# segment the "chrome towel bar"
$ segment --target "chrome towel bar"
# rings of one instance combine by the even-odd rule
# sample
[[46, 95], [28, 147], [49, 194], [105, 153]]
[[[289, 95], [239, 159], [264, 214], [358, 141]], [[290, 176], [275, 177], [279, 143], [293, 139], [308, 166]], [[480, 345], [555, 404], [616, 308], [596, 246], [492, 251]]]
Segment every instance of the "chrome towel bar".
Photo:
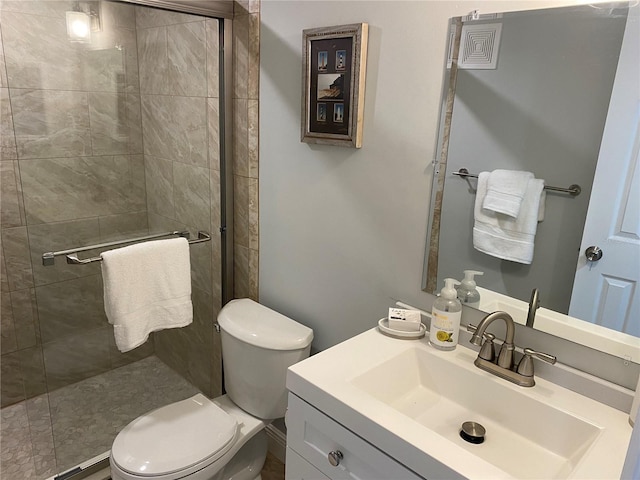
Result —
[[[93, 257], [85, 259], [79, 259], [77, 253], [95, 249], [102, 249], [119, 245], [134, 243], [170, 236], [180, 236], [188, 239], [191, 234], [187, 231], [173, 231], [156, 234], [130, 239], [110, 242], [75, 248], [53, 252], [47, 252], [42, 255], [42, 262], [44, 266], [51, 266], [55, 264], [55, 257], [65, 255], [67, 259], [67, 264], [85, 264], [102, 261], [102, 257]], [[198, 239], [188, 240], [188, 244], [195, 244], [210, 241], [211, 237], [209, 233], [202, 231], [198, 231]]]
[[[568, 193], [573, 196], [578, 196], [581, 192], [581, 187], [576, 184], [571, 184], [568, 188], [560, 187], [556, 187], [544, 185], [544, 189], [547, 190]], [[462, 178], [478, 178], [478, 174], [472, 174], [465, 168], [461, 168], [456, 172], [451, 173]]]

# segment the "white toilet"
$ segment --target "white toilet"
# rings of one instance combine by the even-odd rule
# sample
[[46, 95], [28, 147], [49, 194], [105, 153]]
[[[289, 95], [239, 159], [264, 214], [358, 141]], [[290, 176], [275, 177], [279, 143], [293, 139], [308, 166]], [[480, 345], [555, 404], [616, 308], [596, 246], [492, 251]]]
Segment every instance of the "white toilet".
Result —
[[313, 335], [312, 330], [249, 299], [229, 301], [217, 317], [220, 326], [226, 395], [211, 400], [201, 394], [157, 409], [135, 419], [118, 434], [112, 446], [110, 459], [112, 480], [175, 480], [185, 478], [189, 480], [259, 480], [267, 451], [265, 427], [271, 420], [284, 416], [287, 405], [287, 394], [285, 382], [287, 368], [308, 356]]

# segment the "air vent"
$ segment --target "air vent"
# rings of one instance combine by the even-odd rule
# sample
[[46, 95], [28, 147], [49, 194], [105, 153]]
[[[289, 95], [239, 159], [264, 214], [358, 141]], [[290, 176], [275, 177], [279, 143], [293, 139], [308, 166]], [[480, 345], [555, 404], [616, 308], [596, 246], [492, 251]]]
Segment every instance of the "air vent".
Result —
[[502, 23], [493, 23], [490, 24], [463, 25], [458, 67], [462, 69], [496, 69], [497, 65], [501, 31], [502, 27]]

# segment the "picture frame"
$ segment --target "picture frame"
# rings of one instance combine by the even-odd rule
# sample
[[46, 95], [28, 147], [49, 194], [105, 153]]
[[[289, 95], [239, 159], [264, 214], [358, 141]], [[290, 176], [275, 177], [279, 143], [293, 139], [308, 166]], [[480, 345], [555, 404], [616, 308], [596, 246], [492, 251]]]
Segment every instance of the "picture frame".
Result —
[[361, 148], [362, 144], [368, 29], [367, 22], [337, 26], [308, 29], [303, 30], [303, 73], [301, 142]]

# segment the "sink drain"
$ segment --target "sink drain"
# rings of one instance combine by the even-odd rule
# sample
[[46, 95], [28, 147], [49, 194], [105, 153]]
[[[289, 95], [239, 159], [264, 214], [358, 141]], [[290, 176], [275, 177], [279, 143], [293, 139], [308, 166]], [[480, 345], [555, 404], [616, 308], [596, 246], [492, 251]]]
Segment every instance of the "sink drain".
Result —
[[480, 444], [484, 442], [486, 430], [482, 425], [476, 422], [468, 421], [463, 423], [461, 429], [459, 433], [461, 438], [470, 443], [476, 444]]

